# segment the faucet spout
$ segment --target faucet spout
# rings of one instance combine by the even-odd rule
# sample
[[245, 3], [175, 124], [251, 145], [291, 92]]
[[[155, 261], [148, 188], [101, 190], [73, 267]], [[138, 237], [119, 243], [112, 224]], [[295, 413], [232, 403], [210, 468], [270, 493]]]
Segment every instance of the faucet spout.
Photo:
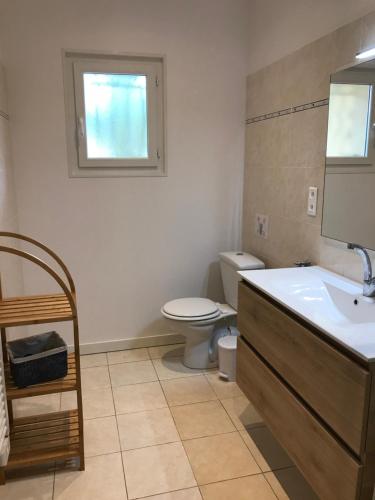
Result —
[[371, 260], [367, 251], [364, 247], [353, 243], [348, 243], [347, 248], [353, 250], [357, 255], [361, 257], [363, 265], [364, 275], [364, 290], [363, 295], [369, 297], [375, 297], [375, 277], [372, 276], [372, 267]]

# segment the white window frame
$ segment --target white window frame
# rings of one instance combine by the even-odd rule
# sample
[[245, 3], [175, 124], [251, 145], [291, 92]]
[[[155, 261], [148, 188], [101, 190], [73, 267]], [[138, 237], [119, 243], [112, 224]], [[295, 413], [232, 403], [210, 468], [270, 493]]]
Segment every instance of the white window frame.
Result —
[[[166, 176], [165, 141], [165, 103], [164, 80], [164, 58], [160, 56], [117, 55], [100, 53], [86, 53], [63, 50], [63, 57], [67, 148], [69, 172], [70, 177], [112, 177], [135, 176]], [[88, 73], [133, 74], [145, 75], [147, 80], [147, 106], [148, 158], [87, 158], [87, 147], [84, 102], [83, 73]]]

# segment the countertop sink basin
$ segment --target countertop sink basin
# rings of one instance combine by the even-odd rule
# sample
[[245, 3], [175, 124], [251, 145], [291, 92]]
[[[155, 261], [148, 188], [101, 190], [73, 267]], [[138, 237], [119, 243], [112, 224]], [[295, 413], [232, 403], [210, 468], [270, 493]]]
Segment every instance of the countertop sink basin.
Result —
[[305, 320], [368, 361], [375, 360], [375, 300], [362, 296], [362, 285], [318, 266], [303, 268], [291, 268], [243, 271], [238, 272], [242, 278]]

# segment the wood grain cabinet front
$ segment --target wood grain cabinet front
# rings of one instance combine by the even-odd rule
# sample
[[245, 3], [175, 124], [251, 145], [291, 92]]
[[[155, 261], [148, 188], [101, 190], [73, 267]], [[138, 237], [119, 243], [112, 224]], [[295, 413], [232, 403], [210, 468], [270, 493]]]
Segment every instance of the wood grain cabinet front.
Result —
[[239, 284], [238, 326], [241, 334], [238, 347], [237, 372], [238, 384], [257, 409], [282, 445], [289, 454], [312, 487], [322, 500], [371, 500], [375, 481], [375, 394], [374, 367], [335, 346], [326, 335], [310, 326], [258, 290], [244, 283]]

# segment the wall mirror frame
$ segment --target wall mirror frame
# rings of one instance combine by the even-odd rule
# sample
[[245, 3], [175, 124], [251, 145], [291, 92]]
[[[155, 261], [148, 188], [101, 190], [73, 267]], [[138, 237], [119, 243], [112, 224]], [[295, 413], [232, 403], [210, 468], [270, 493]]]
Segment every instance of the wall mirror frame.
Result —
[[375, 251], [375, 59], [369, 59], [338, 71], [331, 75], [328, 120], [322, 227], [321, 236], [343, 242], [353, 242]]

